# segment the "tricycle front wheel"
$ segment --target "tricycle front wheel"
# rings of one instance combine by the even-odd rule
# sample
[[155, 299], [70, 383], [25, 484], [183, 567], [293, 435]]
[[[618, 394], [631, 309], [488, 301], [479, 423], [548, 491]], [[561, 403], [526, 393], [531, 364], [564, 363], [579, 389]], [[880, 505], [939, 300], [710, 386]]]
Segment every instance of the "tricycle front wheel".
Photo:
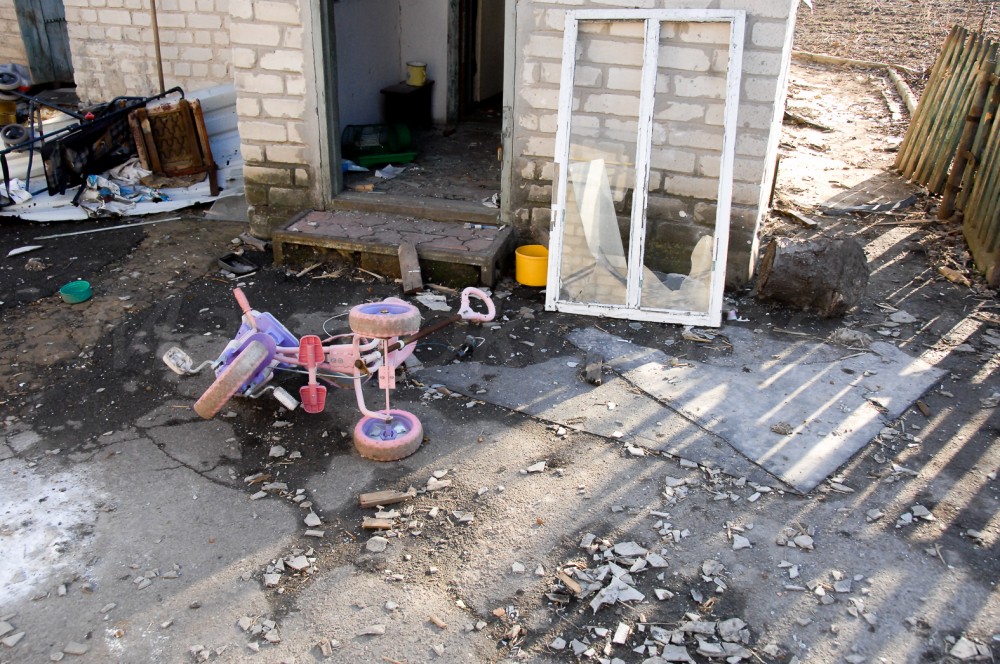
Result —
[[421, 319], [420, 311], [410, 304], [397, 298], [391, 298], [384, 301], [359, 305], [352, 308], [349, 314], [349, 326], [354, 333], [367, 338], [389, 338], [411, 334], [419, 330]]
[[215, 416], [228, 401], [243, 385], [247, 383], [268, 359], [270, 354], [268, 348], [262, 343], [258, 341], [252, 341], [238, 354], [231, 364], [221, 372], [213, 383], [203, 394], [194, 405], [194, 409], [203, 419], [210, 419]]
[[354, 444], [361, 456], [375, 461], [394, 461], [409, 456], [417, 450], [422, 442], [423, 436], [422, 425], [417, 417], [405, 411], [392, 409], [387, 412], [388, 420], [383, 416], [377, 417], [365, 416], [359, 421], [354, 430]]

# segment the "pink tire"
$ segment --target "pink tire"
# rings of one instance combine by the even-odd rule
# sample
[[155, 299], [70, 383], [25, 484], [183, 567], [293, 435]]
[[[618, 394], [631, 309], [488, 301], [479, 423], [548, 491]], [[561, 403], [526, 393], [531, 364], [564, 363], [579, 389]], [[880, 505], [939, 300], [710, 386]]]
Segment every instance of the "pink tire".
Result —
[[240, 388], [247, 383], [268, 359], [270, 354], [268, 348], [262, 343], [258, 341], [252, 341], [239, 353], [232, 363], [221, 372], [213, 383], [203, 394], [194, 405], [194, 411], [204, 419], [212, 419], [219, 411]]
[[411, 334], [419, 331], [421, 319], [420, 311], [412, 305], [396, 298], [391, 298], [385, 301], [358, 305], [351, 309], [349, 316], [349, 326], [354, 333], [367, 338], [381, 338], [386, 339]]
[[422, 425], [417, 417], [406, 411], [392, 409], [387, 412], [391, 418], [388, 423], [382, 418], [365, 416], [359, 421], [354, 430], [354, 444], [361, 456], [376, 461], [395, 461], [409, 456], [418, 449], [423, 439]]

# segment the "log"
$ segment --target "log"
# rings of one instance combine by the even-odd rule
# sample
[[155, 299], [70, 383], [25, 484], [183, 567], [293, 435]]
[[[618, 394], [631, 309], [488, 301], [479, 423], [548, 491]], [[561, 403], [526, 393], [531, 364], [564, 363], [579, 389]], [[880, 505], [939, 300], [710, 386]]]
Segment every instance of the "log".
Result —
[[822, 318], [842, 317], [850, 308], [859, 302], [866, 289], [870, 272], [862, 246], [853, 239], [835, 240], [822, 239], [798, 241], [787, 238], [779, 238], [771, 241], [767, 248], [760, 268], [757, 288], [759, 300], [776, 302], [800, 309], [814, 311]]

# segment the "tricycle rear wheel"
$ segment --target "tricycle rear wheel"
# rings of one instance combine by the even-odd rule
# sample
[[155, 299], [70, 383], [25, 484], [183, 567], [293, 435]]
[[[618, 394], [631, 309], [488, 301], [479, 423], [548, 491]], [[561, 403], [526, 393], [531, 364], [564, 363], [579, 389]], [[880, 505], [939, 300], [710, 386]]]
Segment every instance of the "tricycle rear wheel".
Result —
[[212, 419], [229, 400], [261, 367], [267, 361], [270, 354], [268, 348], [262, 343], [258, 341], [252, 341], [238, 354], [231, 364], [220, 373], [212, 384], [203, 394], [194, 405], [194, 409], [203, 419]]

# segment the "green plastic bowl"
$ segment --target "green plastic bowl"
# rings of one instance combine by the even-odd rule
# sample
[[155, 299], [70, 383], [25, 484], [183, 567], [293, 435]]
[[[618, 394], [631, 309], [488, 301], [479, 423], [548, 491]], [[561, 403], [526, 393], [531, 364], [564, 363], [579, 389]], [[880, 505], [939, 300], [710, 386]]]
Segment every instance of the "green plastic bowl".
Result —
[[90, 283], [86, 281], [78, 280], [66, 284], [60, 288], [59, 293], [64, 301], [71, 304], [81, 303], [86, 301], [92, 297], [92, 288]]

